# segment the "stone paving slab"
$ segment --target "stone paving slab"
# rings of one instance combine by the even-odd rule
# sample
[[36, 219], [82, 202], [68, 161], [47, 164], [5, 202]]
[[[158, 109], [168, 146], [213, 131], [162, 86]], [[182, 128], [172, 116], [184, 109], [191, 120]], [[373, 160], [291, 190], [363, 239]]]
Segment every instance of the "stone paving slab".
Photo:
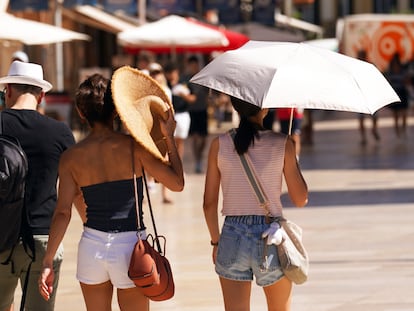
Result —
[[[309, 186], [309, 205], [302, 209], [292, 208], [286, 196], [282, 197], [286, 207], [285, 212], [286, 216], [301, 225], [304, 231], [304, 240], [311, 259], [310, 274], [308, 283], [294, 287], [292, 311], [414, 311], [414, 193], [414, 132], [413, 121], [411, 117], [408, 136], [404, 141], [394, 138], [391, 119], [387, 116], [380, 120], [381, 141], [361, 147], [357, 130], [357, 118], [342, 118], [334, 121], [330, 120], [317, 122], [314, 146], [304, 146], [300, 160], [304, 174]], [[194, 174], [189, 142], [187, 142], [184, 160], [186, 176], [186, 189], [181, 193], [172, 193], [173, 205], [161, 205], [160, 188], [151, 196], [159, 232], [167, 236], [167, 255], [172, 265], [175, 277], [176, 295], [171, 301], [152, 303], [151, 310], [156, 311], [173, 310], [188, 311], [192, 310], [209, 311], [223, 310], [221, 294], [218, 279], [213, 269], [209, 239], [202, 212], [202, 195], [204, 183], [204, 174]], [[76, 262], [76, 250], [81, 230], [80, 218], [75, 213], [64, 241], [65, 247], [65, 260], [63, 265], [56, 310], [61, 311], [85, 310], [80, 288], [75, 278]], [[261, 289], [253, 285], [251, 311], [266, 310], [264, 297]], [[113, 310], [119, 310], [114, 297]]]

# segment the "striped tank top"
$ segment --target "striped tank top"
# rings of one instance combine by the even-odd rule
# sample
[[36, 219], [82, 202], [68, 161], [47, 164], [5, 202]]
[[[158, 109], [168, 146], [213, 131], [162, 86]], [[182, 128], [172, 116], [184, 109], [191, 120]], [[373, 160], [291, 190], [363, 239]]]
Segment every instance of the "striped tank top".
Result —
[[[253, 190], [242, 166], [239, 156], [235, 150], [233, 140], [229, 134], [225, 133], [219, 137], [218, 165], [221, 175], [221, 185], [223, 201], [222, 215], [228, 216], [249, 215], [266, 215], [265, 211], [261, 206]], [[282, 182], [286, 135], [269, 131], [260, 131], [260, 139], [255, 139], [254, 145], [249, 147], [248, 154], [268, 198], [270, 204], [269, 208], [273, 216], [278, 216], [282, 215], [282, 204], [280, 199], [282, 188]]]

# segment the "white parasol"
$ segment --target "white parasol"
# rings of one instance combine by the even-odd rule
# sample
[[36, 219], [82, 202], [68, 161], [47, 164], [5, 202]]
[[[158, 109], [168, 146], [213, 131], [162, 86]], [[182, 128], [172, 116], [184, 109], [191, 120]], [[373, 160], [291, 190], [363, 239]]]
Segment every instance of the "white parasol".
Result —
[[201, 71], [191, 78], [190, 82], [202, 85], [238, 98], [263, 108], [270, 108], [285, 107], [292, 108], [338, 110], [372, 114], [383, 106], [400, 100], [396, 93], [380, 71], [372, 64], [331, 51], [304, 43], [273, 42], [265, 41], [250, 41], [241, 48], [223, 53], [208, 64]]

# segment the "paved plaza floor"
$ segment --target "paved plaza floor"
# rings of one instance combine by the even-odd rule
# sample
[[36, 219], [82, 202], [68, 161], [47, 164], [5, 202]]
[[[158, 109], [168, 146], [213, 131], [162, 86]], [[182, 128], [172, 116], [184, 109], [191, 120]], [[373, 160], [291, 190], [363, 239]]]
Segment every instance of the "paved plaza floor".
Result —
[[[414, 311], [414, 118], [410, 118], [407, 138], [395, 138], [392, 120], [386, 112], [380, 114], [379, 125], [380, 141], [376, 142], [368, 135], [368, 145], [360, 146], [357, 114], [318, 112], [315, 128], [313, 145], [304, 145], [300, 159], [302, 170], [309, 187], [309, 205], [301, 209], [293, 208], [284, 194], [285, 216], [301, 225], [304, 231], [304, 241], [310, 256], [310, 273], [308, 282], [303, 285], [294, 286], [292, 311]], [[172, 264], [176, 287], [175, 298], [165, 302], [151, 303], [151, 310], [209, 311], [224, 310], [219, 283], [212, 264], [210, 240], [202, 212], [204, 174], [195, 174], [191, 152], [190, 141], [187, 141], [184, 159], [186, 186], [182, 193], [171, 193], [174, 204], [165, 205], [161, 203], [160, 187], [151, 195], [159, 234], [167, 236], [167, 256]], [[58, 293], [56, 311], [85, 310], [80, 288], [75, 278], [76, 250], [81, 230], [81, 221], [75, 213], [64, 241], [65, 256]], [[251, 311], [266, 310], [265, 300], [261, 289], [253, 285], [251, 304]], [[218, 132], [213, 125], [211, 139]], [[119, 310], [114, 296], [113, 310]], [[367, 118], [366, 122], [369, 130], [371, 121]]]

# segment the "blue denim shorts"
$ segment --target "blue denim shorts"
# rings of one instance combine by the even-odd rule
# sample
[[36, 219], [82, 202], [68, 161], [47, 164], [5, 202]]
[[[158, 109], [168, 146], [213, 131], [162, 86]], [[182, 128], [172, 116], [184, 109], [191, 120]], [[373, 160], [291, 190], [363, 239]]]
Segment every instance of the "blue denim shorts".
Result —
[[256, 280], [256, 284], [260, 286], [269, 286], [281, 279], [284, 275], [281, 269], [277, 254], [276, 245], [267, 245], [267, 270], [260, 269], [263, 265], [264, 240], [261, 237], [262, 233], [270, 226], [266, 222], [264, 216], [250, 215], [252, 216], [227, 216], [224, 222], [219, 242], [218, 251], [215, 269], [217, 274], [223, 278], [240, 281], [252, 281], [254, 276]]

